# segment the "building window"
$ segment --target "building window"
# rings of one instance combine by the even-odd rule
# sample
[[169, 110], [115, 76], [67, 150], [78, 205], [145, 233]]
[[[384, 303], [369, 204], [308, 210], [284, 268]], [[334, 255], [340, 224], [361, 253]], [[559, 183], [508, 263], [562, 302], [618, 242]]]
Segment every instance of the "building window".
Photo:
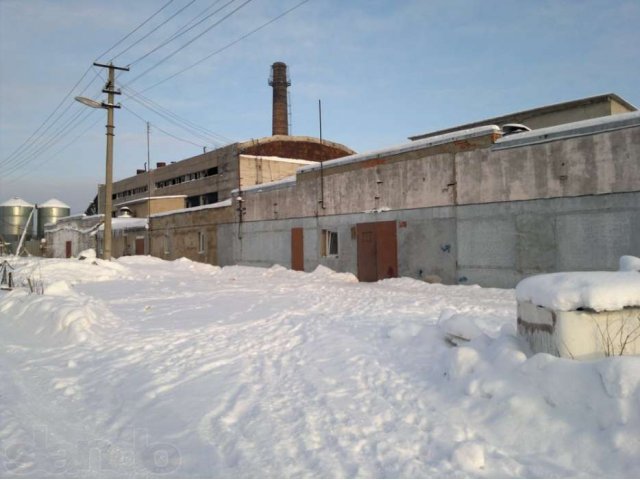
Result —
[[218, 168], [219, 167], [215, 166], [202, 171], [194, 172], [156, 182], [156, 188], [161, 189], [170, 186], [180, 184], [184, 182], [188, 182], [211, 176], [218, 175]]
[[218, 192], [213, 192], [202, 195], [201, 204], [203, 205], [207, 205], [215, 203], [218, 201]]
[[322, 230], [322, 256], [338, 256], [338, 235], [337, 231], [326, 230]]
[[206, 237], [205, 232], [201, 231], [199, 232], [198, 233], [198, 238], [199, 252], [200, 254], [204, 254], [206, 250]]
[[187, 208], [191, 208], [195, 207], [200, 206], [200, 197], [201, 196], [197, 195], [196, 196], [192, 196], [187, 198], [186, 205]]

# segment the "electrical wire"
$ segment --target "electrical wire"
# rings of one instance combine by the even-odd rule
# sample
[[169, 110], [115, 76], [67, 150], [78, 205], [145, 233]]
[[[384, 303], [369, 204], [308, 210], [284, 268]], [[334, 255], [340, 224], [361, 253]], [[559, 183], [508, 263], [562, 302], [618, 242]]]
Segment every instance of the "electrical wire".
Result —
[[[50, 161], [50, 160], [54, 159], [63, 152], [69, 147], [74, 144], [96, 125], [103, 118], [99, 117], [71, 141], [64, 146], [56, 152], [50, 156], [46, 157], [43, 161], [35, 165], [35, 169], [39, 168]], [[32, 173], [28, 171], [20, 175], [12, 178], [12, 181], [17, 181]], [[96, 110], [91, 110], [87, 113], [89, 113], [85, 119], [89, 117], [92, 114], [96, 113]]]
[[[46, 134], [60, 122], [63, 118], [74, 106], [78, 107], [80, 106], [70, 99], [66, 106], [50, 124], [41, 132], [37, 138], [32, 141], [16, 155], [13, 158], [2, 163], [0, 165], [6, 167], [14, 166], [17, 164], [22, 164], [26, 158], [32, 155], [34, 151], [37, 151], [40, 147], [42, 142], [47, 143], [50, 139], [44, 140]], [[81, 96], [86, 90], [90, 88], [98, 77], [96, 74], [89, 83], [84, 87], [80, 93]], [[60, 104], [60, 105], [64, 104], [64, 101]]]
[[231, 0], [192, 26], [182, 32], [178, 32], [162, 43], [143, 55], [137, 59], [129, 63], [129, 67], [141, 61], [165, 46], [169, 43], [185, 34], [207, 20], [208, 19], [221, 11], [236, 0]]
[[221, 142], [218, 141], [199, 133], [175, 120], [169, 116], [164, 114], [153, 107], [149, 105], [143, 101], [137, 98], [131, 98], [132, 100], [155, 113], [174, 125], [186, 131], [196, 138], [200, 139], [208, 144], [213, 144], [217, 146], [221, 146]]
[[79, 108], [76, 114], [72, 117], [64, 124], [42, 145], [28, 157], [21, 162], [3, 171], [3, 176], [8, 177], [28, 164], [40, 157], [42, 153], [60, 142], [64, 138], [73, 132], [79, 125], [85, 121], [92, 112], [85, 109]]
[[212, 57], [224, 51], [273, 23], [290, 13], [309, 1], [310, 0], [304, 0], [270, 20], [262, 24], [244, 35], [202, 58], [189, 66], [154, 84], [141, 90], [141, 94], [164, 83], [180, 75], [202, 63]]
[[163, 10], [171, 4], [175, 0], [170, 0], [149, 17], [121, 39], [108, 49], [97, 57], [96, 57], [95, 61], [97, 61], [112, 50], [119, 45], [137, 31], [147, 23], [151, 20]]
[[[129, 87], [125, 89], [124, 95], [128, 98], [135, 97], [135, 99], [139, 99], [160, 111], [162, 113], [167, 115], [186, 126], [214, 139], [214, 143], [223, 144], [233, 143], [233, 140], [229, 138], [205, 128], [175, 113], [164, 107], [157, 102], [152, 100], [131, 88]], [[134, 95], [129, 95], [127, 91], [131, 91]]]
[[[89, 73], [93, 66], [89, 66], [79, 79], [53, 110], [28, 138], [6, 157], [0, 161], [0, 166], [7, 166], [12, 164], [21, 163], [20, 157], [24, 158], [29, 155], [29, 150], [34, 148], [34, 145], [40, 141], [46, 132], [52, 128], [57, 122], [61, 121], [62, 116], [69, 110], [69, 106], [59, 115], [49, 125], [44, 131], [41, 131], [69, 98]], [[98, 60], [123, 42], [173, 2], [174, 0], [169, 1], [129, 33], [111, 47], [96, 58]], [[84, 93], [89, 84], [80, 94]]]
[[175, 139], [195, 146], [201, 148], [205, 147], [206, 145], [197, 144], [186, 139], [184, 139], [166, 131], [157, 125], [150, 122], [145, 119], [134, 111], [129, 107], [123, 106], [123, 109], [127, 111], [142, 121], [151, 126], [171, 137]]
[[219, 20], [210, 26], [177, 49], [170, 54], [166, 56], [133, 79], [124, 86], [130, 85], [153, 70], [166, 61], [171, 58], [215, 27], [219, 25], [238, 11], [254, 0], [246, 0], [240, 5]]
[[173, 36], [175, 36], [185, 30], [195, 21], [196, 21], [217, 5], [222, 0], [217, 0], [209, 6], [203, 10], [184, 25], [178, 28], [174, 34]]
[[120, 52], [111, 58], [111, 62], [112, 61], [119, 57], [160, 29], [162, 27], [187, 8], [193, 4], [197, 0], [191, 0], [190, 2], [178, 10], [172, 15], [160, 24], [156, 26], [145, 35], [140, 38], [136, 41]]
[[40, 131], [49, 120], [59, 109], [91, 70], [91, 65], [84, 73], [81, 77], [63, 98], [62, 100], [36, 130], [18, 147], [9, 155], [4, 159], [0, 161], [0, 165], [2, 165], [10, 162], [19, 151]]

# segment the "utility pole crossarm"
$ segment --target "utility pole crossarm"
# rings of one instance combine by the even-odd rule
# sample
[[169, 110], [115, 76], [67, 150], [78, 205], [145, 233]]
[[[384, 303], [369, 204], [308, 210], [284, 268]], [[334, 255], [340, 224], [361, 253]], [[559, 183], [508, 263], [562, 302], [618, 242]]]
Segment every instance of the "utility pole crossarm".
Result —
[[128, 71], [131, 69], [128, 67], [119, 67], [115, 66], [112, 64], [103, 64], [95, 62], [94, 61], [93, 66], [95, 66], [105, 68], [112, 68], [115, 70]]

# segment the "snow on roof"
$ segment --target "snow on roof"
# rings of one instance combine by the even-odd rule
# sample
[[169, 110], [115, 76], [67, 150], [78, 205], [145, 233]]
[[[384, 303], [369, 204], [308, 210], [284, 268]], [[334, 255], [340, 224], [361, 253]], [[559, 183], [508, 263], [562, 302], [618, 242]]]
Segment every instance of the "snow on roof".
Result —
[[170, 199], [179, 198], [186, 198], [188, 195], [169, 195], [165, 196], [151, 196], [153, 197], [146, 196], [131, 200], [126, 201], [112, 205], [115, 207], [119, 207], [127, 205], [135, 204], [149, 201], [150, 200]]
[[[281, 179], [276, 181], [268, 182], [245, 187], [242, 188], [241, 192], [260, 192], [274, 190], [285, 187], [291, 185], [295, 185], [296, 181], [296, 176], [292, 175]], [[236, 196], [241, 191], [238, 189], [234, 189], [231, 193]]]
[[503, 137], [497, 140], [493, 147], [494, 150], [502, 149], [547, 142], [566, 138], [589, 135], [637, 126], [640, 126], [640, 111], [613, 115], [575, 122], [544, 128], [534, 130], [527, 132], [517, 133]]
[[[385, 156], [400, 154], [421, 149], [427, 147], [445, 144], [480, 136], [483, 136], [501, 132], [500, 128], [495, 125], [487, 125], [468, 129], [456, 131], [411, 142], [375, 151], [351, 155], [328, 161], [323, 162], [323, 168], [327, 168], [355, 163]], [[321, 167], [319, 163], [314, 163], [316, 164], [303, 167], [298, 170], [299, 173], [309, 172], [319, 170]]]
[[[116, 231], [120, 230], [124, 231], [125, 230], [146, 228], [148, 224], [147, 218], [123, 217], [112, 218], [111, 226], [112, 230]], [[99, 231], [104, 231], [104, 224], [100, 224]]]
[[0, 204], [0, 207], [24, 207], [31, 208], [35, 205], [29, 203], [18, 197], [12, 197], [12, 198]]
[[167, 211], [150, 215], [153, 218], [167, 216], [176, 214], [193, 212], [202, 210], [213, 209], [221, 208], [231, 206], [232, 202], [230, 198], [225, 200], [211, 204], [188, 208]]
[[43, 203], [38, 205], [39, 208], [65, 208], [69, 210], [70, 206], [61, 201], [54, 198]]
[[304, 165], [315, 164], [319, 162], [306, 160], [289, 158], [274, 156], [251, 155], [245, 154], [241, 154], [240, 157], [246, 157], [244, 158], [254, 159], [267, 160], [277, 162], [299, 164]]
[[628, 307], [640, 307], [640, 271], [631, 269], [630, 265], [640, 266], [640, 259], [630, 260], [628, 256], [621, 259], [621, 268], [627, 269], [615, 272], [566, 272], [538, 275], [524, 279], [516, 286], [516, 296], [519, 301], [527, 301], [539, 306], [558, 311], [570, 311], [580, 309], [588, 309], [596, 311], [609, 311], [618, 310]]

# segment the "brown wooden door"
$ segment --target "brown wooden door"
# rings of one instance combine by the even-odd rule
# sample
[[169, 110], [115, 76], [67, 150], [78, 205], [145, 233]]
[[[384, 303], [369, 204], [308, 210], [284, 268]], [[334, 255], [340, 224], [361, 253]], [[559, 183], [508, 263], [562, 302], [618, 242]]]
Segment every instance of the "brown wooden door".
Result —
[[65, 248], [66, 259], [67, 258], [71, 258], [72, 254], [72, 241], [66, 241]]
[[357, 224], [356, 228], [357, 234], [357, 248], [358, 280], [365, 282], [374, 282], [378, 280], [377, 271], [377, 257], [376, 244], [375, 223], [366, 223], [364, 224]]
[[135, 255], [144, 255], [145, 253], [145, 242], [144, 238], [136, 238], [135, 241]]
[[291, 228], [291, 269], [299, 271], [304, 271], [304, 259], [303, 236], [303, 229], [299, 227]]
[[358, 280], [366, 282], [373, 282], [381, 279], [397, 277], [398, 273], [397, 256], [397, 234], [395, 221], [390, 221], [386, 222], [379, 222], [356, 224], [357, 242]]

